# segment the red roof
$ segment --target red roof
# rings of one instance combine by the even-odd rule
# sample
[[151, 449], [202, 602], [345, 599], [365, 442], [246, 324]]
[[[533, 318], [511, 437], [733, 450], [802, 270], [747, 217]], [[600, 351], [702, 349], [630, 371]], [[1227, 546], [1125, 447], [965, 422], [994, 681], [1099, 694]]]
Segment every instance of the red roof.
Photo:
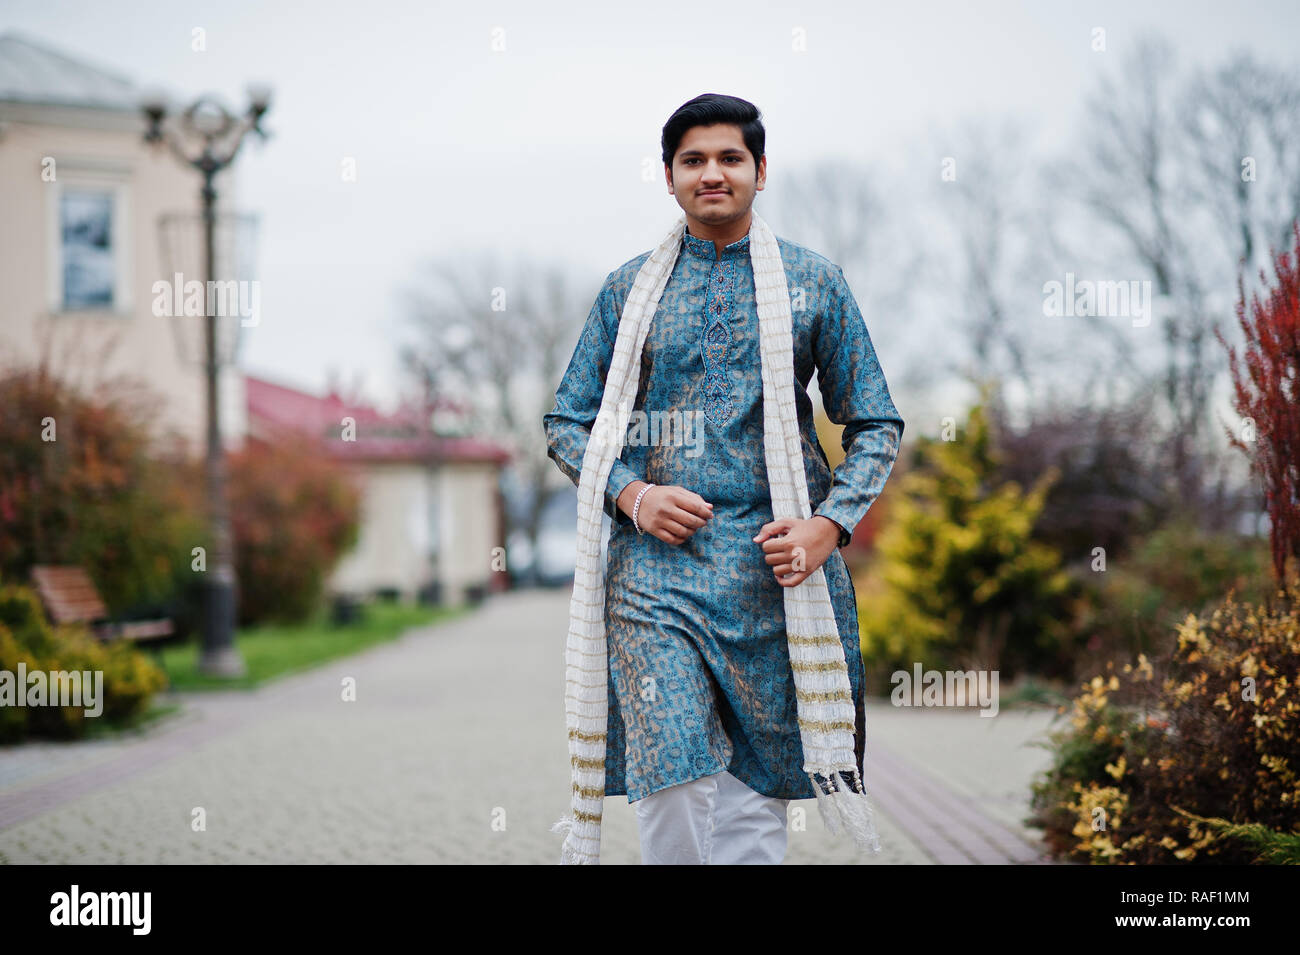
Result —
[[[346, 400], [334, 392], [322, 398], [257, 377], [245, 376], [249, 434], [253, 439], [267, 439], [277, 431], [286, 430], [316, 436], [330, 456], [344, 460], [427, 461], [436, 458], [444, 461], [506, 464], [510, 458], [510, 451], [491, 441], [472, 437], [433, 435], [427, 429], [427, 414], [408, 402], [392, 414], [383, 414], [371, 406], [355, 400]], [[344, 417], [351, 417], [355, 423], [355, 440], [342, 440]], [[464, 406], [452, 401], [441, 401], [437, 407], [463, 411]]]

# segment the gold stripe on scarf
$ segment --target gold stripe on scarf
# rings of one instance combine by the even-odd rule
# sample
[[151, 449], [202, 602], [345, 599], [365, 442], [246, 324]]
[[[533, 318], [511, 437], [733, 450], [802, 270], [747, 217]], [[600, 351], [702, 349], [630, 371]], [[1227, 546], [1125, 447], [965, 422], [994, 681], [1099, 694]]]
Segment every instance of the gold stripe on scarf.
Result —
[[801, 691], [796, 687], [796, 695], [798, 699], [811, 701], [830, 702], [839, 701], [853, 703], [852, 695], [847, 691], [841, 690], [822, 692]]
[[847, 730], [851, 732], [855, 731], [856, 727], [854, 723], [849, 721], [816, 721], [800, 718], [798, 721], [802, 728], [815, 730], [823, 733], [838, 730]]
[[821, 645], [840, 644], [840, 639], [838, 635], [825, 634], [816, 636], [806, 636], [788, 635], [787, 639], [789, 643], [797, 645]]

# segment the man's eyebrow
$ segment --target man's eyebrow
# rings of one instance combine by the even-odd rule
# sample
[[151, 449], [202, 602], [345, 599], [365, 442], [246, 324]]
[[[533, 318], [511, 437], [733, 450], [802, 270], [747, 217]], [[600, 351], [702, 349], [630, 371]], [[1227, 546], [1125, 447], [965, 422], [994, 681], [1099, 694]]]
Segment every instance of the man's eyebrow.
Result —
[[[728, 153], [745, 154], [745, 150], [737, 147], [729, 147], [718, 151], [724, 154]], [[688, 149], [680, 152], [679, 156], [698, 155], [706, 155], [703, 151], [696, 149]]]

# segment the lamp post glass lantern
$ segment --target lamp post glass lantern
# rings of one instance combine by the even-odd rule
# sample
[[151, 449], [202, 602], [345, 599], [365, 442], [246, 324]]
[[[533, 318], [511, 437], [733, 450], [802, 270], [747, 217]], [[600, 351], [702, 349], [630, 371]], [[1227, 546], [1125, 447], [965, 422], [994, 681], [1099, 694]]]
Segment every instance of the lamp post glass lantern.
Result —
[[[174, 293], [167, 314], [178, 359], [186, 364], [203, 364], [206, 360], [206, 325], [209, 318], [216, 322], [217, 365], [222, 368], [237, 365], [246, 337], [244, 330], [260, 323], [260, 295], [257, 289], [255, 264], [259, 220], [256, 215], [218, 210], [215, 215], [213, 234], [213, 278], [217, 284], [213, 298], [218, 307], [214, 310], [205, 307], [203, 314], [197, 315], [187, 305], [194, 301], [183, 289]], [[177, 283], [202, 274], [206, 257], [206, 222], [202, 212], [162, 213], [158, 219], [158, 237], [163, 274], [173, 290]], [[208, 302], [206, 288], [203, 301]]]
[[[269, 93], [262, 89], [250, 92], [250, 105], [244, 116], [232, 116], [216, 98], [202, 95], [172, 122], [165, 101], [159, 97], [141, 105], [147, 124], [144, 140], [155, 147], [165, 147], [181, 162], [199, 172], [202, 228], [203, 355], [206, 377], [206, 504], [212, 553], [207, 555], [199, 671], [209, 675], [238, 678], [246, 673], [246, 664], [233, 643], [237, 605], [237, 582], [233, 565], [233, 548], [225, 490], [225, 468], [220, 432], [219, 367], [233, 362], [238, 345], [219, 335], [219, 324], [229, 327], [228, 317], [220, 322], [209, 291], [220, 277], [217, 259], [217, 175], [232, 164], [247, 133], [267, 138], [260, 122], [269, 105]], [[176, 230], [176, 219], [162, 222], [165, 262], [169, 251], [175, 258], [178, 247], [174, 233], [169, 243], [167, 229]]]

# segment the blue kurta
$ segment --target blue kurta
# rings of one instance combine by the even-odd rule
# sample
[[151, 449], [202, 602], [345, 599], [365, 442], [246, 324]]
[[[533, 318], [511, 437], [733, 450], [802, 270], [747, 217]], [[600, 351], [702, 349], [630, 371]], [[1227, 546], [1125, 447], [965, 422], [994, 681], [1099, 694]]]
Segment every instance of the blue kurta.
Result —
[[[760, 794], [787, 799], [814, 798], [813, 784], [804, 773], [794, 685], [784, 626], [784, 593], [754, 536], [773, 518], [763, 445], [763, 406], [758, 325], [748, 235], [717, 254], [714, 243], [688, 233], [646, 338], [627, 447], [612, 467], [603, 505], [614, 522], [608, 545], [605, 618], [609, 655], [609, 709], [605, 792], [635, 801], [666, 787], [727, 770]], [[887, 482], [905, 425], [894, 405], [861, 314], [839, 267], [811, 251], [777, 236], [791, 297], [797, 410], [812, 513], [827, 516], [851, 533]], [[608, 275], [544, 421], [550, 456], [576, 486], [591, 426], [597, 418], [623, 305], [648, 251]], [[688, 488], [713, 504], [713, 516], [680, 546], [637, 531], [615, 502], [629, 483], [636, 479]], [[863, 771], [865, 732], [862, 667], [854, 586], [838, 548], [822, 564], [845, 653], [857, 715], [857, 762]], [[833, 472], [817, 438], [808, 386], [815, 366], [829, 420], [842, 425], [846, 458]], [[680, 412], [692, 425], [651, 434], [638, 429], [637, 413]]]

